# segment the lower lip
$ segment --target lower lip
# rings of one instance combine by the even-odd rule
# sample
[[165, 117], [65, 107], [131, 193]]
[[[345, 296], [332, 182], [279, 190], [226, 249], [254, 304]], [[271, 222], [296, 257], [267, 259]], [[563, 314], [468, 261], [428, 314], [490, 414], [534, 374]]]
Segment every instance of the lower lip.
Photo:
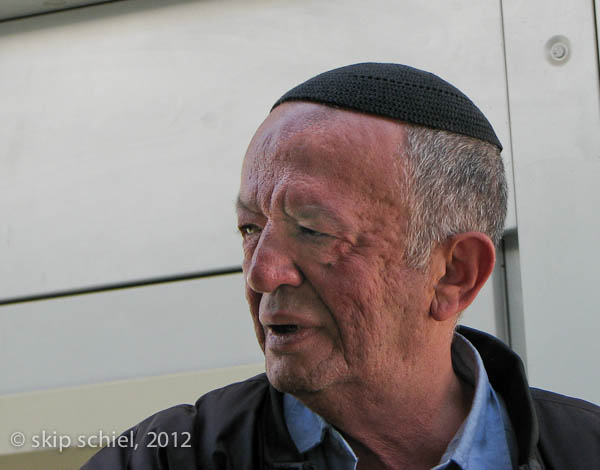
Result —
[[269, 328], [266, 337], [266, 345], [270, 350], [284, 352], [291, 352], [299, 349], [314, 335], [315, 331], [313, 328], [300, 328], [292, 333], [278, 334]]

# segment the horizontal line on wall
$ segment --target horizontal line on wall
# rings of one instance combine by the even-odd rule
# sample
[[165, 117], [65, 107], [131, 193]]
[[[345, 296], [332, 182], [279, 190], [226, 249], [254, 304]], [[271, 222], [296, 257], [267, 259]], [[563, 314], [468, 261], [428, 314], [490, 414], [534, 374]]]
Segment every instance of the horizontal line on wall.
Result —
[[[64, 2], [65, 5], [47, 6], [45, 2], [38, 2], [42, 4], [38, 10], [25, 13], [19, 12], [18, 11], [10, 14], [6, 14], [6, 16], [0, 16], [0, 23], [10, 21], [26, 19], [34, 17], [80, 9], [101, 4], [114, 3], [124, 0], [90, 0], [79, 4], [72, 5], [68, 5]], [[27, 5], [25, 5], [25, 9], [27, 12]]]
[[231, 274], [239, 273], [243, 272], [241, 266], [233, 266], [224, 268], [170, 275], [127, 281], [70, 289], [3, 299], [0, 299], [0, 306], [28, 302], [52, 299], [71, 296], [90, 294], [123, 289], [142, 287], [159, 284], [177, 282]]

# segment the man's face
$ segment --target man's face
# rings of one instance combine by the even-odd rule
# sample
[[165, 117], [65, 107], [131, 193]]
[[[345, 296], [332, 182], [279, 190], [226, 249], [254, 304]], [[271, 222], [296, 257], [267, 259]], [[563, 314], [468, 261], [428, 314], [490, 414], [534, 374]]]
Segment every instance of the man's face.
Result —
[[238, 208], [238, 224], [243, 237], [246, 292], [259, 343], [265, 353], [267, 376], [278, 390], [299, 394], [320, 391], [332, 386], [351, 382], [378, 381], [414, 364], [426, 341], [425, 325], [433, 290], [425, 274], [407, 268], [403, 261], [408, 214], [403, 198], [403, 181], [401, 174], [404, 133], [401, 125], [393, 121], [309, 103], [282, 104], [272, 112], [254, 136], [244, 160]]

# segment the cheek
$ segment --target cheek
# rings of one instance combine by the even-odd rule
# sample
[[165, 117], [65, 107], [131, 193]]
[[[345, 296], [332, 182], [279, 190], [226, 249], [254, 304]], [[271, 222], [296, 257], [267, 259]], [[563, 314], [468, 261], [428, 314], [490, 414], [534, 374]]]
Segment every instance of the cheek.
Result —
[[345, 257], [344, 259], [338, 258], [333, 264], [321, 266], [320, 271], [320, 278], [328, 280], [317, 284], [320, 286], [319, 295], [331, 311], [340, 332], [341, 340], [348, 345], [362, 341], [366, 336], [370, 336], [380, 325], [380, 321], [373, 321], [381, 313], [383, 305], [381, 291], [381, 281], [363, 260], [358, 260]]
[[[298, 254], [298, 259], [301, 260], [301, 265], [316, 266], [320, 269], [328, 269], [330, 270], [340, 264], [350, 249], [350, 244], [338, 239], [332, 238], [309, 244], [298, 244], [295, 248]], [[322, 274], [327, 275], [327, 271]]]
[[383, 280], [380, 276], [380, 272], [376, 265], [370, 261], [360, 256], [351, 254], [346, 256], [341, 256], [333, 263], [324, 267], [326, 274], [335, 284], [335, 289], [331, 289], [331, 294], [335, 296], [353, 310], [369, 311], [371, 307], [375, 307], [381, 303], [382, 298], [381, 293]]
[[402, 329], [408, 326], [406, 321], [407, 309], [411, 301], [408, 288], [402, 281], [402, 273], [381, 270], [381, 265], [371, 258], [370, 262], [359, 256], [346, 256], [330, 267], [321, 267], [319, 274], [321, 279], [327, 279], [327, 282], [322, 282], [319, 294], [330, 310], [340, 333], [340, 337], [347, 359], [355, 358], [360, 359], [376, 353], [394, 342], [393, 337], [400, 335]]

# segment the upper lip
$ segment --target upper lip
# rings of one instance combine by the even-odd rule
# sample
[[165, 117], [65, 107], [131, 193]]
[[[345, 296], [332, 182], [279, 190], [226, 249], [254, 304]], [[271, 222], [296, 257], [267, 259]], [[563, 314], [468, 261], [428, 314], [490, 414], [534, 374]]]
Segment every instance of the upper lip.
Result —
[[278, 311], [274, 312], [268, 312], [260, 313], [259, 318], [262, 325], [266, 327], [282, 325], [295, 325], [301, 328], [310, 328], [316, 326], [315, 324], [306, 318], [306, 316], [295, 313], [290, 313]]

